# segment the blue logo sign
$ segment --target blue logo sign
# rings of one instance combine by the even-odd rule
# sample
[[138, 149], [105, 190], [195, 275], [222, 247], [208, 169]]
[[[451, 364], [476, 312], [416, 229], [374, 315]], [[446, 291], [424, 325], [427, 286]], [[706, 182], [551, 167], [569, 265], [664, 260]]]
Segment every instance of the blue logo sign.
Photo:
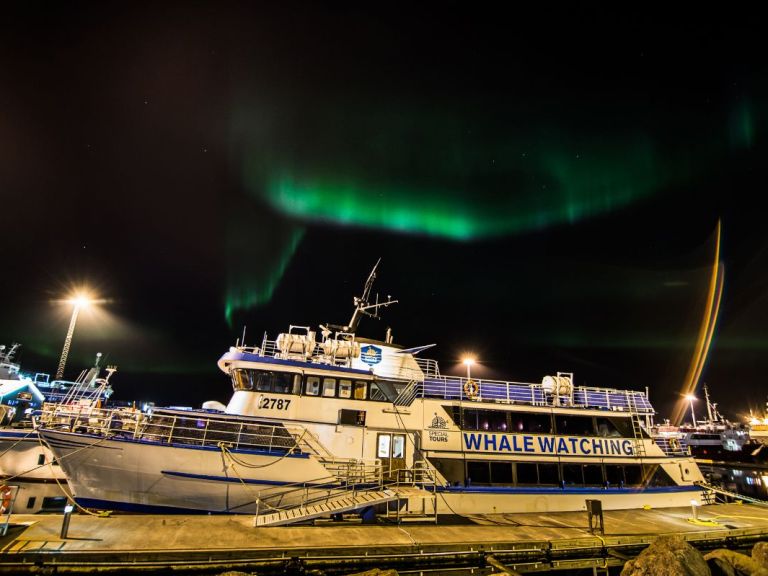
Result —
[[372, 345], [368, 345], [361, 348], [361, 360], [365, 363], [369, 365], [374, 365], [380, 363], [382, 359], [382, 353], [380, 348]]

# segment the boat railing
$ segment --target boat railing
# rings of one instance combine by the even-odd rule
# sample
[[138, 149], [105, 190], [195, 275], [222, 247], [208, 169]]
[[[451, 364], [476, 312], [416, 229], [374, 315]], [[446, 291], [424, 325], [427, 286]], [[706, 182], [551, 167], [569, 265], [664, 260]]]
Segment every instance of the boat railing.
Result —
[[43, 407], [39, 422], [41, 427], [109, 436], [147, 442], [188, 445], [234, 450], [285, 451], [301, 452], [293, 435], [283, 427], [258, 422], [227, 419], [192, 412], [188, 414], [160, 411], [147, 414], [131, 408], [107, 409], [78, 405], [47, 405]]
[[582, 386], [571, 388], [568, 394], [556, 394], [542, 384], [478, 379], [453, 376], [428, 377], [422, 382], [415, 383], [415, 397], [440, 398], [448, 400], [463, 400], [469, 402], [515, 404], [548, 407], [589, 408], [645, 414], [653, 414], [654, 410], [645, 392]]

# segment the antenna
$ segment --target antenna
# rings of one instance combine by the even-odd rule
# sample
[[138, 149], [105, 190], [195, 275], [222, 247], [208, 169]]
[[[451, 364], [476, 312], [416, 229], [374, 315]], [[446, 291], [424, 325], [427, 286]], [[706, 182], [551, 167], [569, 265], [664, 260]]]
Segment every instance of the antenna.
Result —
[[244, 325], [243, 328], [241, 342], [241, 344], [244, 348], [245, 346], [245, 341], [246, 329], [246, 325]]
[[377, 293], [375, 303], [371, 304], [369, 302], [370, 293], [376, 277], [376, 271], [381, 259], [379, 258], [374, 266], [367, 279], [364, 287], [362, 296], [358, 297], [354, 297], [355, 310], [351, 319], [348, 325], [343, 327], [344, 331], [355, 333], [363, 315], [375, 318], [379, 317], [377, 312], [379, 308], [388, 306], [398, 302], [397, 300], [392, 300], [390, 295], [385, 302], [380, 302]]

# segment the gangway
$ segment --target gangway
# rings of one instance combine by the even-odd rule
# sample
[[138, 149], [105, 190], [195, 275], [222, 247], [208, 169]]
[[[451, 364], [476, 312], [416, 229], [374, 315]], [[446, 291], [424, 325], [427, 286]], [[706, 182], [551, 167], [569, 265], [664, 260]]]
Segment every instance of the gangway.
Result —
[[700, 481], [695, 484], [707, 490], [738, 500], [745, 501], [756, 505], [768, 507], [768, 501], [762, 500], [723, 489], [723, 488], [712, 485]]
[[286, 525], [334, 514], [338, 514], [389, 502], [397, 499], [398, 495], [394, 490], [385, 489], [381, 490], [359, 491], [325, 499], [319, 503], [280, 510], [271, 513], [261, 514], [254, 518], [254, 527]]

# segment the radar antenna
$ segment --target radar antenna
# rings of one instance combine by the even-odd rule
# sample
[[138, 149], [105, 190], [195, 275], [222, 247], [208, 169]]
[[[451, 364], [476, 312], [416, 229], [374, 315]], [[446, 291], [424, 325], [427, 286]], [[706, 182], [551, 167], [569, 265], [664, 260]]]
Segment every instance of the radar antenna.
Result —
[[381, 260], [379, 257], [367, 279], [362, 296], [354, 298], [355, 310], [349, 324], [345, 327], [348, 332], [355, 332], [363, 315], [378, 319], [378, 309], [385, 307], [398, 302], [397, 300], [392, 300], [390, 295], [385, 302], [379, 302], [379, 298], [377, 293], [375, 303], [369, 303], [370, 293], [376, 277], [376, 271]]
[[361, 296], [354, 298], [355, 309], [351, 319], [347, 326], [338, 326], [330, 324], [320, 327], [325, 333], [329, 328], [340, 329], [345, 332], [355, 333], [360, 321], [364, 315], [373, 318], [379, 318], [378, 309], [397, 303], [399, 300], [393, 300], [388, 295], [386, 301], [379, 302], [378, 293], [374, 303], [369, 302], [371, 292], [376, 276], [376, 271], [382, 258], [379, 258], [370, 273], [367, 279]]

